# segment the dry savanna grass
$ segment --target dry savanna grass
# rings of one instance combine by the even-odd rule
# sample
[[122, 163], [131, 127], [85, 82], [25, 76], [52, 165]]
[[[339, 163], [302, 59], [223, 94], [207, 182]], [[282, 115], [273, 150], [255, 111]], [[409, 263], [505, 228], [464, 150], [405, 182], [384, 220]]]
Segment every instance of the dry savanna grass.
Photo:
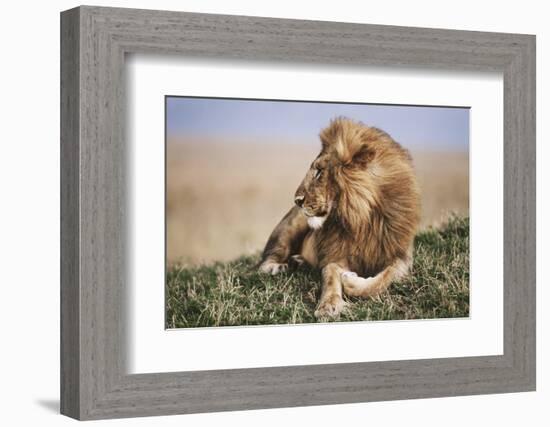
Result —
[[[244, 255], [252, 255], [262, 249], [274, 227], [292, 205], [294, 193], [310, 164], [320, 149], [320, 142], [271, 141], [213, 140], [194, 138], [181, 140], [173, 139], [167, 141], [167, 264], [197, 264], [218, 261], [230, 261]], [[452, 212], [463, 217], [469, 214], [468, 154], [461, 152], [438, 152], [418, 151], [412, 153], [422, 193], [422, 228], [441, 225]]]
[[[300, 269], [274, 276], [259, 273], [256, 267], [260, 254], [244, 256], [230, 262], [220, 262], [198, 266], [175, 265], [168, 271], [166, 291], [166, 328], [312, 323], [317, 321], [313, 314], [321, 292], [319, 271]], [[415, 240], [415, 254], [412, 274], [403, 280], [390, 286], [389, 290], [373, 298], [346, 298], [347, 306], [338, 320], [347, 321], [447, 318], [467, 317], [469, 313], [469, 219], [455, 217], [437, 229], [430, 228], [419, 233]]]

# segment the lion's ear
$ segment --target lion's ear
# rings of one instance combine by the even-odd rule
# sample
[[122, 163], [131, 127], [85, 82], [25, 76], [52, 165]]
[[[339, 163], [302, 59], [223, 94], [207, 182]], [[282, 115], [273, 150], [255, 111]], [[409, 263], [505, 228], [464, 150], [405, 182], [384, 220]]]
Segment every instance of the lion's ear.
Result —
[[351, 164], [355, 166], [365, 167], [374, 157], [375, 151], [366, 144], [364, 144], [353, 154]]

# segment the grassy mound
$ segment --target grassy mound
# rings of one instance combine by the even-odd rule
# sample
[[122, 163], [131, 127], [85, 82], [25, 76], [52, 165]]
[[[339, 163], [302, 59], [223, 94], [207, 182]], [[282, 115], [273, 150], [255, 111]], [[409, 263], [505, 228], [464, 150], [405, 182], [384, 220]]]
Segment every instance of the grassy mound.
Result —
[[[259, 255], [237, 259], [233, 262], [191, 267], [179, 265], [167, 271], [166, 300], [167, 305], [166, 328], [309, 323], [317, 321], [313, 314], [321, 291], [319, 271], [301, 270], [275, 276], [260, 274], [255, 267], [260, 259]], [[392, 284], [388, 291], [376, 297], [367, 299], [344, 297], [349, 305], [338, 321], [417, 319], [469, 317], [469, 218], [452, 218], [447, 224], [437, 229], [429, 229], [416, 235], [413, 272], [406, 280]]]

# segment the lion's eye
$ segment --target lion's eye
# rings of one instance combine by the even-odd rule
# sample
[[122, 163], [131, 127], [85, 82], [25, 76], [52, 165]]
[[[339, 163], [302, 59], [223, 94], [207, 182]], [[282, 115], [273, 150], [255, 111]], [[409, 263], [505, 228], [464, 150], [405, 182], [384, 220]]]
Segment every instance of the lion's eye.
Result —
[[319, 178], [322, 174], [322, 169], [317, 168], [315, 172], [314, 179], [319, 179]]

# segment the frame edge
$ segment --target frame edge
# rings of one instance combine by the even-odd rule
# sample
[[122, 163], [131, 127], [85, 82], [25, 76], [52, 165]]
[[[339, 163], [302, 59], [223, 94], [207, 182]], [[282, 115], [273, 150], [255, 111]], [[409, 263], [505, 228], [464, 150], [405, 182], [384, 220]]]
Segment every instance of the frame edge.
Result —
[[61, 328], [60, 333], [60, 413], [76, 419], [81, 419], [80, 354], [80, 282], [79, 278], [80, 258], [79, 182], [80, 168], [79, 154], [80, 108], [80, 8], [75, 8], [60, 13], [60, 46], [61, 50], [60, 61], [60, 117], [61, 121], [60, 138], [60, 184], [61, 188], [60, 207], [60, 227], [61, 235], [60, 248], [61, 252], [60, 265], [61, 290], [60, 295]]

